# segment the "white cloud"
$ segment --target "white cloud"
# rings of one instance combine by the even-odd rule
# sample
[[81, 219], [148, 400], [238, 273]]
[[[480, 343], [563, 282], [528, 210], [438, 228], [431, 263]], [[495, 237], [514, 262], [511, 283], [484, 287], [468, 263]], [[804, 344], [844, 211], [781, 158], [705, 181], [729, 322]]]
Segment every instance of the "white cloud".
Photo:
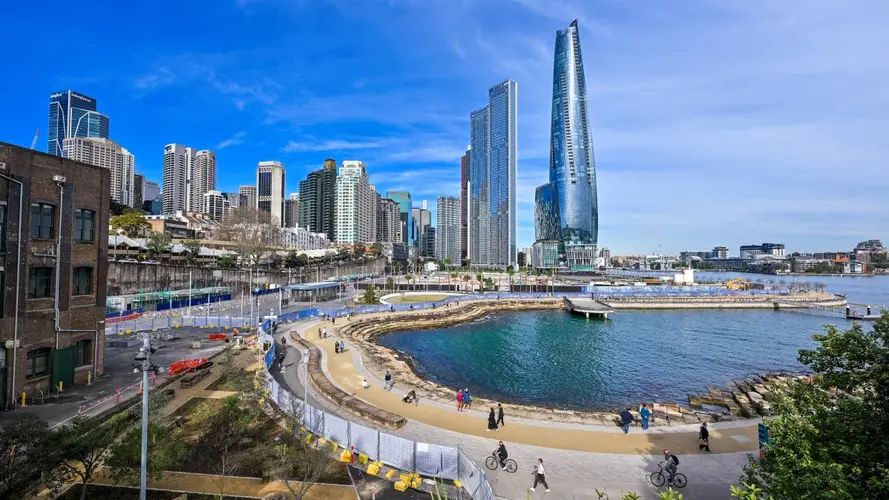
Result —
[[297, 141], [290, 140], [281, 150], [288, 153], [297, 152], [331, 152], [361, 150], [373, 149], [383, 147], [385, 142], [380, 140], [358, 141], [339, 140]]
[[228, 147], [240, 145], [245, 144], [243, 139], [246, 135], [246, 132], [240, 131], [241, 132], [236, 132], [233, 136], [224, 140], [217, 145], [217, 149], [223, 149]]

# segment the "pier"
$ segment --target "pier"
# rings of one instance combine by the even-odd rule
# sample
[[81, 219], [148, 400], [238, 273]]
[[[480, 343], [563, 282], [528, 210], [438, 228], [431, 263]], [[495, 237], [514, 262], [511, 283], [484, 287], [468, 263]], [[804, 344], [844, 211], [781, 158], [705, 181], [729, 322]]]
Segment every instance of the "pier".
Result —
[[866, 307], [866, 313], [862, 314], [854, 310], [850, 307], [846, 307], [846, 319], [852, 320], [875, 321], [881, 317], [881, 314], [873, 314], [871, 306], [863, 306]]
[[567, 310], [572, 313], [583, 313], [588, 320], [592, 316], [607, 319], [609, 314], [615, 310], [609, 305], [600, 301], [592, 299], [579, 298], [571, 299], [563, 296], [564, 305]]

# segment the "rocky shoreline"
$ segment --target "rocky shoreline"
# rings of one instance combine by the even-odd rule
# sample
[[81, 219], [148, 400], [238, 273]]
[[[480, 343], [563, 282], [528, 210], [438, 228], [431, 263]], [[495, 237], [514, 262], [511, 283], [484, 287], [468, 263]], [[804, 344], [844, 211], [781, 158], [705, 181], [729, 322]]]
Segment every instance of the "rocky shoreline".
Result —
[[[391, 373], [399, 388], [406, 391], [415, 390], [421, 399], [430, 399], [448, 405], [455, 405], [455, 390], [425, 379], [417, 372], [408, 356], [379, 345], [375, 340], [378, 336], [396, 331], [441, 328], [478, 319], [497, 312], [559, 309], [563, 307], [561, 296], [543, 299], [516, 299], [461, 301], [437, 308], [404, 312], [370, 314], [354, 317], [349, 323], [335, 329], [339, 335], [350, 340], [350, 344], [359, 351], [365, 367], [381, 380], [387, 370]], [[728, 389], [710, 389], [704, 394], [689, 395], [688, 406], [668, 402], [646, 401], [653, 404], [652, 425], [672, 425], [703, 422], [726, 421], [768, 415], [771, 411], [770, 403], [777, 391], [785, 389], [790, 380], [804, 375], [788, 373], [767, 374], [736, 382]], [[610, 426], [618, 424], [618, 411], [582, 411], [500, 402], [510, 417], [580, 424]], [[620, 308], [661, 308], [670, 306], [711, 308], [716, 307], [752, 307], [772, 307], [773, 298], [733, 300], [729, 297], [717, 297], [710, 300], [684, 300], [636, 301], [621, 301]], [[810, 295], [805, 297], [781, 297], [782, 301], [833, 302], [839, 298], [831, 294], [821, 294], [816, 298]], [[499, 402], [477, 397], [472, 400], [479, 409], [495, 406]], [[640, 402], [629, 402], [635, 409]]]

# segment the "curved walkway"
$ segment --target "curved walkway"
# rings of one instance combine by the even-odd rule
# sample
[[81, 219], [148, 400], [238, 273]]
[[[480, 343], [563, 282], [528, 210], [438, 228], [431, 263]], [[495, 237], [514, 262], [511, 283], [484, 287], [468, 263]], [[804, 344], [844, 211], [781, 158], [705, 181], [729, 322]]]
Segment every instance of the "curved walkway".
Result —
[[[319, 339], [314, 335], [302, 335], [307, 329], [316, 332], [318, 327], [326, 326], [332, 329], [348, 322], [343, 318], [334, 325], [328, 322], [305, 322], [296, 325], [298, 334], [319, 348], [322, 354], [322, 369], [331, 382], [346, 392], [374, 406], [432, 426], [464, 434], [550, 448], [603, 453], [643, 455], [659, 455], [665, 447], [682, 454], [701, 453], [697, 446], [697, 426], [690, 425], [651, 429], [646, 431], [634, 426], [626, 436], [616, 428], [530, 421], [511, 421], [507, 414], [507, 424], [497, 432], [487, 432], [487, 418], [483, 412], [457, 412], [455, 408], [421, 400], [419, 406], [405, 404], [400, 400], [403, 394], [397, 391], [385, 391], [381, 383], [362, 367], [360, 358], [353, 349], [344, 354], [336, 354], [334, 348], [335, 338]], [[746, 421], [711, 425], [711, 442], [717, 453], [752, 452], [758, 450], [756, 423]], [[362, 381], [366, 378], [372, 386], [366, 390], [362, 388]]]

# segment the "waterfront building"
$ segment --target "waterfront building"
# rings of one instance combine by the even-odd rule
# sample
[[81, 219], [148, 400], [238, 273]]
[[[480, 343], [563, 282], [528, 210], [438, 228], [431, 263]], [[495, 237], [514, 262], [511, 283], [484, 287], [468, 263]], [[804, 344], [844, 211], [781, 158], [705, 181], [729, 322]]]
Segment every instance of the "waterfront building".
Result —
[[483, 265], [505, 265], [514, 264], [516, 260], [516, 203], [515, 186], [517, 171], [517, 84], [510, 79], [490, 88], [487, 107], [472, 112], [470, 116], [470, 146], [472, 153], [469, 159], [469, 213], [468, 244], [471, 263]]
[[727, 259], [729, 251], [727, 247], [723, 246], [715, 246], [711, 253], [711, 257], [717, 259]]
[[462, 263], [467, 257], [467, 253], [468, 205], [468, 191], [470, 175], [471, 151], [471, 146], [467, 146], [466, 152], [461, 158], [460, 214], [460, 262], [452, 261], [456, 264]]
[[740, 259], [745, 260], [753, 260], [762, 255], [766, 255], [774, 257], [783, 258], [785, 257], [785, 244], [769, 243], [763, 243], [759, 245], [742, 245], [739, 249]]
[[284, 227], [298, 227], [299, 223], [299, 215], [300, 201], [298, 193], [291, 193], [289, 199], [285, 200], [284, 205]]
[[195, 152], [194, 159], [187, 183], [188, 185], [187, 193], [188, 199], [187, 205], [192, 212], [200, 212], [204, 210], [204, 194], [208, 192], [216, 190], [217, 171], [216, 158], [214, 151], [204, 150]]
[[376, 235], [372, 233], [375, 227], [375, 222], [372, 222], [376, 215], [374, 211], [371, 187], [368, 180], [365, 164], [359, 161], [343, 161], [337, 178], [336, 191], [336, 221], [335, 234], [337, 243], [365, 243], [374, 241]]
[[167, 214], [173, 214], [179, 211], [185, 211], [188, 207], [188, 183], [195, 159], [195, 152], [192, 148], [177, 144], [167, 144], [164, 149], [163, 170], [163, 204], [162, 213]]
[[30, 404], [42, 394], [50, 394], [52, 388], [84, 384], [103, 374], [104, 346], [104, 327], [108, 265], [107, 230], [110, 216], [108, 200], [111, 195], [111, 169], [0, 142], [0, 199], [4, 200], [0, 207], [0, 280], [5, 286], [0, 302], [0, 340], [6, 347], [0, 360], [0, 408], [25, 393]]
[[71, 90], [66, 90], [50, 94], [47, 153], [57, 156], [65, 156], [64, 143], [66, 139], [90, 137], [108, 139], [110, 124], [107, 116], [97, 111], [97, 100]]
[[408, 249], [409, 254], [411, 247], [415, 247], [416, 243], [412, 229], [414, 225], [412, 210], [412, 201], [410, 193], [406, 191], [388, 191], [386, 196], [397, 204], [399, 210], [400, 224], [401, 241]]
[[273, 224], [281, 226], [283, 222], [284, 214], [285, 171], [284, 164], [278, 161], [262, 161], [258, 163], [257, 172], [257, 209], [261, 212], [265, 212], [270, 214]]
[[256, 186], [248, 185], [240, 185], [239, 188], [239, 193], [242, 197], [241, 199], [242, 203], [237, 206], [256, 208], [257, 207], [256, 200]]
[[[553, 78], [550, 161], [549, 166], [549, 183], [537, 190], [535, 204], [536, 213], [535, 219], [548, 225], [541, 231], [549, 241], [559, 241], [560, 258], [567, 267], [574, 269], [587, 269], [597, 266], [598, 214], [596, 172], [593, 145], [588, 119], [587, 93], [577, 21], [575, 20], [565, 29], [558, 31], [556, 35]], [[553, 234], [553, 226], [558, 228], [557, 234]]]
[[381, 198], [377, 206], [377, 221], [376, 226], [377, 230], [376, 239], [377, 242], [397, 243], [402, 243], [401, 222], [401, 218], [398, 204], [394, 201], [388, 198]]
[[335, 241], [337, 165], [335, 159], [326, 159], [322, 168], [309, 173], [305, 179], [299, 185], [300, 210], [299, 215], [299, 227], [306, 227], [309, 231], [325, 233], [330, 241]]
[[75, 137], [63, 140], [64, 156], [77, 161], [105, 168], [111, 172], [111, 182], [110, 195], [112, 199], [121, 204], [130, 207], [134, 206], [134, 176], [135, 160], [134, 156], [115, 142], [105, 138], [91, 137]]
[[532, 245], [531, 252], [531, 266], [537, 269], [550, 269], [560, 267], [560, 242], [555, 240], [539, 240]]
[[435, 244], [435, 257], [439, 260], [449, 259], [450, 265], [458, 267], [461, 263], [461, 240], [460, 236], [462, 219], [461, 214], [461, 200], [454, 197], [437, 197]]

